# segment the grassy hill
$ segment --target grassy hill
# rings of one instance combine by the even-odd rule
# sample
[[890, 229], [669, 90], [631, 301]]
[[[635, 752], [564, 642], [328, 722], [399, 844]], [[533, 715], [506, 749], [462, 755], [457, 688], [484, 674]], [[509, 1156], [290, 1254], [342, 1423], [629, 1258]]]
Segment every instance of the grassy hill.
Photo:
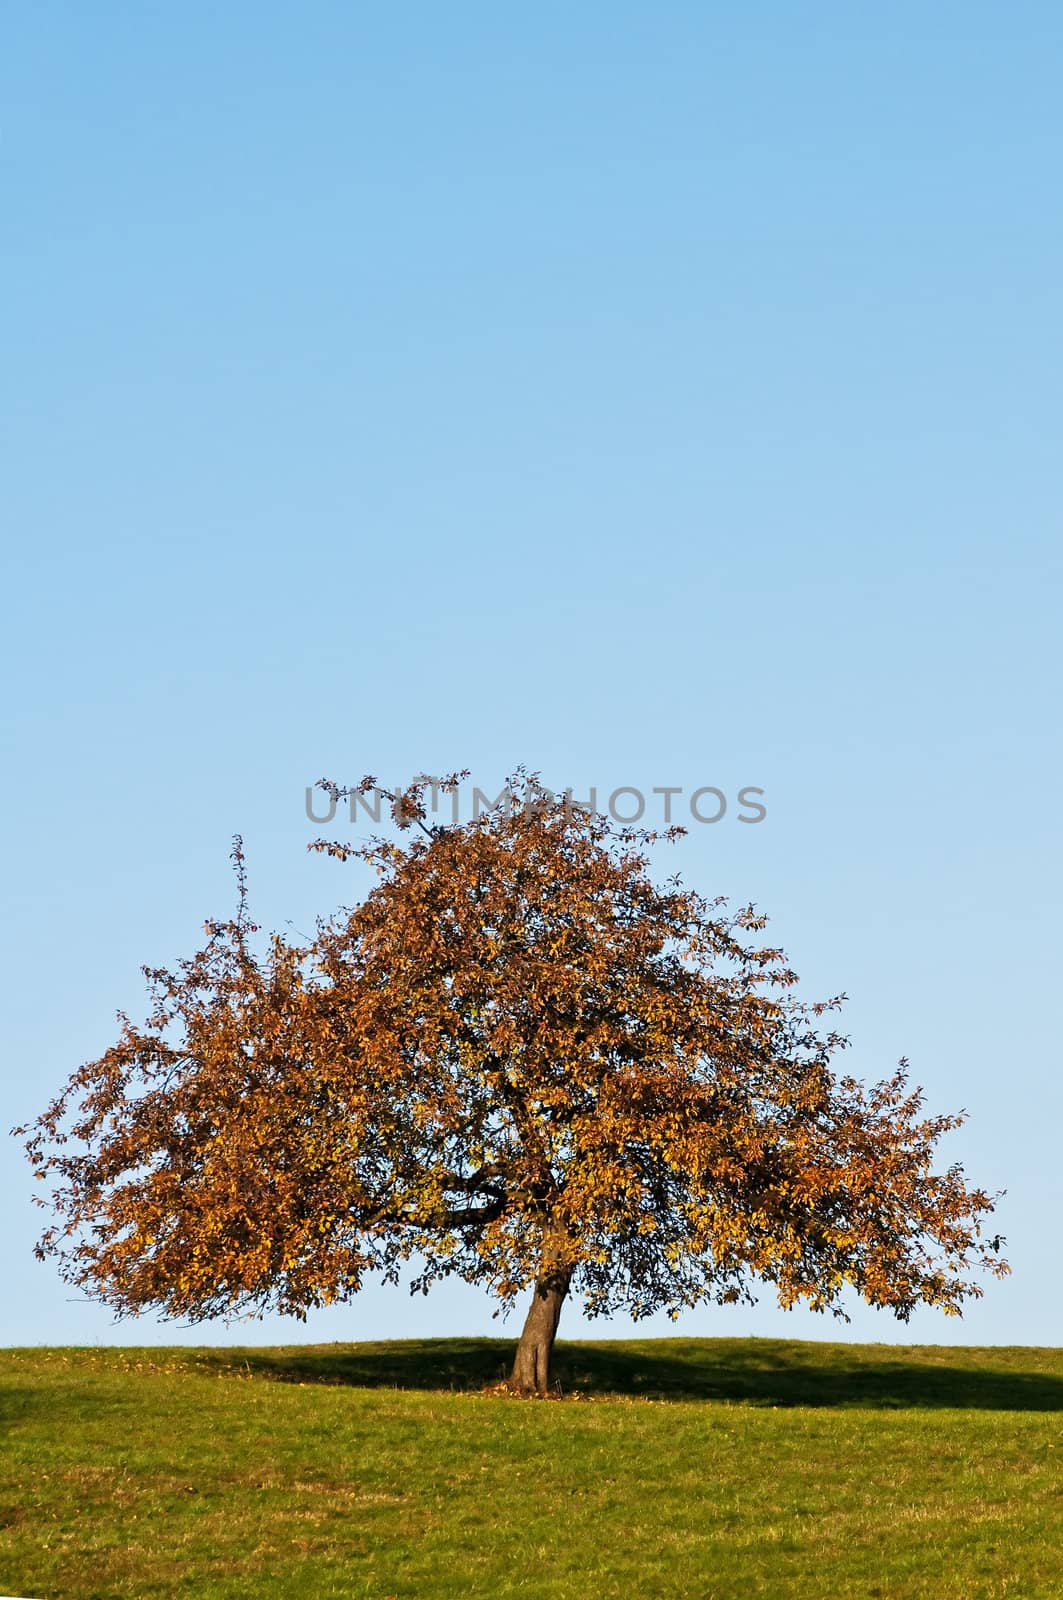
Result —
[[844, 1597], [1060, 1597], [1063, 1586], [1063, 1350], [845, 1345], [757, 1340], [666, 1340], [559, 1344], [556, 1371], [563, 1403], [524, 1402], [486, 1392], [505, 1373], [511, 1342], [448, 1340], [271, 1349], [43, 1349], [0, 1352], [0, 1592], [52, 1600], [146, 1597], [441, 1597], [671, 1597], [709, 1600]]

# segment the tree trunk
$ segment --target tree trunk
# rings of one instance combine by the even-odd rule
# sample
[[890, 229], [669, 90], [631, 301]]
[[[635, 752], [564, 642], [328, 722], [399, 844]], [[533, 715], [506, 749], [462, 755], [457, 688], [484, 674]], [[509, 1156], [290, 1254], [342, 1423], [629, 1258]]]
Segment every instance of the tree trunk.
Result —
[[548, 1392], [551, 1356], [563, 1303], [569, 1288], [572, 1269], [558, 1264], [554, 1248], [548, 1238], [544, 1243], [540, 1273], [518, 1345], [510, 1381], [511, 1387], [519, 1393], [543, 1395]]

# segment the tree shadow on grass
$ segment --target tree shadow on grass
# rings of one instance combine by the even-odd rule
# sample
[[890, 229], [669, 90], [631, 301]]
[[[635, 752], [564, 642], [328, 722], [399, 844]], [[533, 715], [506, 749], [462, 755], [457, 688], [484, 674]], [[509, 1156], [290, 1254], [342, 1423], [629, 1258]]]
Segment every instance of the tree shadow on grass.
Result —
[[[557, 1343], [553, 1368], [555, 1383], [561, 1395], [638, 1397], [651, 1400], [706, 1401], [768, 1407], [958, 1408], [982, 1410], [1063, 1411], [1063, 1351], [1028, 1348], [968, 1348], [924, 1346], [853, 1346], [802, 1341], [667, 1339]], [[197, 1367], [295, 1383], [437, 1391], [476, 1391], [496, 1384], [508, 1374], [515, 1346], [512, 1340], [436, 1339], [262, 1349], [200, 1350], [193, 1357]]]
[[44, 1402], [35, 1390], [28, 1385], [5, 1382], [0, 1385], [0, 1436], [42, 1406]]

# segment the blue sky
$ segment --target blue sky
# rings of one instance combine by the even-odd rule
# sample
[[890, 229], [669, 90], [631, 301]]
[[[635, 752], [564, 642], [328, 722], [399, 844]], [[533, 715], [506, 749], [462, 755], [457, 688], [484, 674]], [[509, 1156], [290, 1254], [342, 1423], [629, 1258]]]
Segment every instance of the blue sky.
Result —
[[[762, 786], [765, 822], [698, 827], [661, 859], [661, 869], [767, 910], [811, 997], [847, 990], [850, 1070], [881, 1077], [906, 1053], [933, 1109], [969, 1109], [947, 1149], [981, 1185], [1009, 1190], [998, 1216], [1015, 1272], [956, 1324], [927, 1312], [908, 1328], [856, 1306], [851, 1327], [761, 1306], [690, 1313], [678, 1332], [1057, 1344], [1061, 1327], [1058, 991], [1059, 432], [1063, 383], [1062, 14], [1051, 5], [844, 6], [250, 7], [26, 6], [7, 23], [2, 90], [6, 744], [3, 1127], [36, 1114], [74, 1067], [112, 1041], [115, 1008], [140, 1009], [139, 963], [175, 960], [232, 901], [228, 840], [242, 830], [259, 921], [300, 927], [357, 892], [350, 870], [307, 853], [306, 784], [465, 766], [487, 787], [523, 761], [557, 786]], [[378, 1289], [311, 1321], [189, 1331], [112, 1322], [34, 1261], [30, 1173], [10, 1141], [2, 1165], [5, 1342], [372, 1337], [499, 1330], [484, 1296], [455, 1287], [421, 1300]]]

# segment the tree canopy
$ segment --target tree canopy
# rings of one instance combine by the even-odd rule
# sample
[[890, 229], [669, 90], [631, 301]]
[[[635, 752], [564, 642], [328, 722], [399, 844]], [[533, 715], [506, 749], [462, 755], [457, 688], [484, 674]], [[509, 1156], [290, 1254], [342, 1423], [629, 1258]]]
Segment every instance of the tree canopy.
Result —
[[765, 917], [650, 876], [652, 835], [548, 798], [520, 771], [510, 782], [515, 800], [453, 827], [428, 823], [424, 780], [392, 798], [402, 837], [314, 846], [370, 863], [377, 878], [360, 903], [320, 922], [313, 938], [259, 937], [248, 910], [242, 848], [235, 843], [240, 905], [233, 920], [207, 923], [204, 947], [172, 969], [145, 968], [152, 1008], [140, 1026], [122, 1014], [116, 1043], [80, 1070], [24, 1136], [56, 1217], [37, 1246], [72, 1281], [125, 1315], [153, 1308], [190, 1320], [273, 1309], [297, 1315], [355, 1294], [371, 1272], [424, 1290], [448, 1274], [485, 1286], [505, 1306], [533, 1291], [511, 1381], [516, 1389], [543, 1392], [562, 1301], [577, 1294], [590, 1314], [653, 1312], [751, 1298], [756, 1279], [771, 1286], [784, 1307], [801, 1302], [843, 1315], [846, 1289], [904, 1319], [920, 1304], [954, 1313], [980, 1289], [972, 1270], [1007, 1271], [981, 1226], [995, 1198], [968, 1186], [959, 1165], [936, 1169], [937, 1144], [963, 1115], [927, 1115], [904, 1066], [869, 1088], [832, 1066], [846, 1040], [823, 1022], [844, 998], [806, 1005], [783, 953], [764, 940]]

